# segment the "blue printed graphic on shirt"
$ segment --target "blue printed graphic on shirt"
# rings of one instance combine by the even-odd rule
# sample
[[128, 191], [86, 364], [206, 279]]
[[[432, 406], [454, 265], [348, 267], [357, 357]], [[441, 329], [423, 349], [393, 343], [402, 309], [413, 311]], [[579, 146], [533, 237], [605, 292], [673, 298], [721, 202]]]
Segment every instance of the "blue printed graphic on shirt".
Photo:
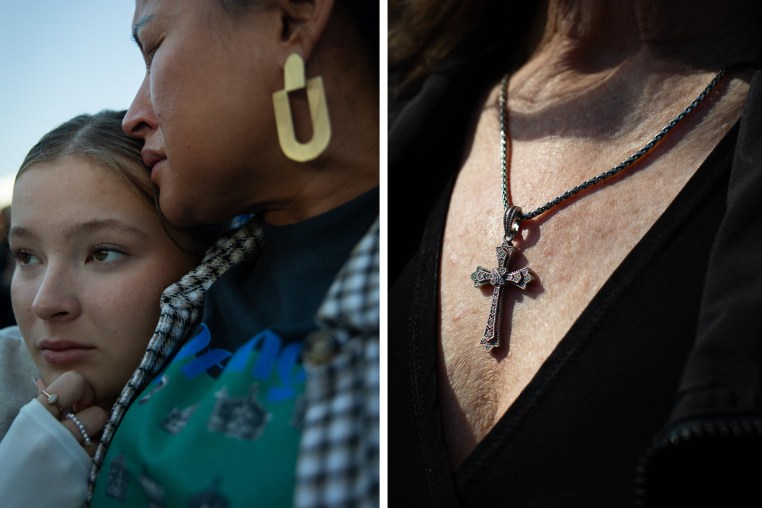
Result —
[[174, 505], [201, 506], [250, 506], [253, 500], [268, 506], [291, 506], [303, 406], [302, 401], [306, 376], [299, 360], [303, 343], [286, 343], [270, 329], [258, 333], [234, 352], [210, 346], [212, 339], [209, 329], [203, 324], [200, 331], [185, 344], [165, 370], [143, 391], [126, 415], [109, 449], [95, 493], [94, 506], [153, 506]]

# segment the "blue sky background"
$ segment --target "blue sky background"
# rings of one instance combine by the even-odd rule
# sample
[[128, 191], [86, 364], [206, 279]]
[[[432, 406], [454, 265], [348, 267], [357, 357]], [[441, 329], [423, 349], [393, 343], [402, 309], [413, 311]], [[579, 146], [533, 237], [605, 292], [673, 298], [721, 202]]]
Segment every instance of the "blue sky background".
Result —
[[0, 135], [0, 207], [9, 204], [13, 178], [27, 151], [50, 129], [80, 113], [93, 113], [103, 109], [127, 109], [142, 80], [144, 72], [143, 60], [131, 37], [131, 24], [134, 5], [133, 0], [34, 0], [22, 1], [0, 0]]

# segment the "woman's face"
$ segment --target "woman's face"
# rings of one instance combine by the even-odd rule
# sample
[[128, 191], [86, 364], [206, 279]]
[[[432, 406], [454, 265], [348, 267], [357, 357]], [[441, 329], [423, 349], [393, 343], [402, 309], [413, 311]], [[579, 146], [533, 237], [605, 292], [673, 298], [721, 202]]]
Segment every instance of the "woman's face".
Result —
[[114, 401], [141, 358], [158, 320], [160, 295], [164, 288], [179, 278], [194, 265], [191, 257], [176, 246], [164, 229], [154, 208], [116, 175], [78, 156], [68, 156], [58, 161], [31, 166], [17, 179], [13, 195], [9, 244], [17, 260], [11, 287], [13, 309], [24, 340], [44, 380], [49, 383], [67, 370], [75, 370], [82, 374], [93, 388], [98, 403], [107, 407]]
[[290, 184], [274, 167], [280, 158], [272, 109], [272, 93], [283, 86], [282, 67], [288, 52], [281, 43], [282, 22], [277, 12], [264, 6], [233, 13], [226, 11], [218, 0], [137, 0], [133, 26], [134, 35], [146, 61], [146, 76], [124, 120], [125, 131], [130, 135], [145, 139], [144, 160], [151, 169], [151, 180], [158, 185], [162, 212], [169, 221], [180, 226], [217, 222], [237, 214], [267, 207], [268, 202], [280, 199]]

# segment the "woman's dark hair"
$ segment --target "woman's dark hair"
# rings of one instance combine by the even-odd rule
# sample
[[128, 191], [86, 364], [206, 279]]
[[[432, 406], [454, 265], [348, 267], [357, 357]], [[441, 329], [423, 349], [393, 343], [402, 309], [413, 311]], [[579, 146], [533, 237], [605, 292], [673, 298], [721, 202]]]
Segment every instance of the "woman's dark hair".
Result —
[[[364, 42], [370, 56], [378, 64], [379, 54], [379, 31], [380, 17], [379, 4], [378, 0], [338, 0], [348, 12]], [[253, 7], [257, 4], [262, 2], [262, 0], [219, 0], [225, 8], [234, 11]], [[377, 64], [374, 69], [378, 67]]]
[[388, 51], [391, 97], [398, 97], [414, 90], [433, 69], [449, 56], [458, 53], [463, 58], [480, 56], [487, 52], [495, 52], [505, 59], [522, 58], [515, 51], [525, 49], [517, 47], [528, 31], [539, 2], [529, 0], [389, 0], [389, 10]]
[[415, 81], [428, 71], [461, 43], [479, 22], [489, 0], [389, 0], [388, 58], [391, 68], [404, 66], [407, 70], [399, 85], [405, 85]]
[[362, 36], [369, 53], [377, 62], [379, 57], [379, 25], [380, 21], [379, 6], [379, 2], [370, 0], [340, 0], [352, 18], [361, 36]]

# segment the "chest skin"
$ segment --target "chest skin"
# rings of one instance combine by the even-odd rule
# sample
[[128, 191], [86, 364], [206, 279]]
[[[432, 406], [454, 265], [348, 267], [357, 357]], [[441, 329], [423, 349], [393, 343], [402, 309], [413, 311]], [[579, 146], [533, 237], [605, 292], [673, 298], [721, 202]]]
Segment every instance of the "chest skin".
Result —
[[[515, 401], [605, 282], [671, 203], [738, 117], [740, 101], [727, 100], [727, 108], [716, 104], [714, 117], [690, 116], [679, 125], [680, 130], [657, 147], [650, 157], [618, 176], [587, 191], [563, 205], [522, 224], [522, 234], [515, 239], [516, 251], [508, 265], [508, 271], [529, 267], [536, 279], [524, 290], [506, 284], [503, 289], [501, 348], [487, 352], [479, 343], [484, 331], [492, 299], [492, 287], [474, 288], [470, 276], [478, 265], [490, 269], [496, 266], [495, 249], [504, 239], [496, 87], [485, 100], [454, 188], [445, 226], [440, 272], [440, 302], [439, 392], [445, 433], [452, 469], [457, 468]], [[663, 116], [613, 139], [598, 135], [589, 139], [562, 135], [522, 136], [520, 129], [513, 135], [509, 181], [512, 202], [528, 212], [578, 184], [618, 164], [641, 147], [683, 107], [683, 103]]]

